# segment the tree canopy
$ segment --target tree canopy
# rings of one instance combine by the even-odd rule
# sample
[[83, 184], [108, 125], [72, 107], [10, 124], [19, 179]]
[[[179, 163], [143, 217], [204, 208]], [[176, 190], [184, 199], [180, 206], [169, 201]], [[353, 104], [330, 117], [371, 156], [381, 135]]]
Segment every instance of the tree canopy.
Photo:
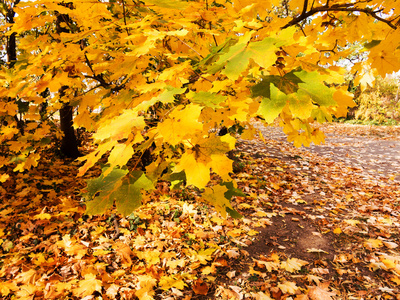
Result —
[[[83, 163], [77, 176], [81, 176], [107, 155], [100, 177], [88, 181], [86, 197], [88, 214], [103, 213], [115, 203], [119, 212], [127, 216], [141, 204], [143, 190], [151, 190], [158, 180], [170, 181], [172, 186], [191, 185], [201, 190], [203, 199], [212, 204], [224, 215], [238, 216], [228, 201], [234, 195], [240, 193], [231, 179], [232, 161], [225, 154], [233, 149], [238, 138], [250, 139], [259, 134], [250, 120], [258, 115], [269, 124], [278, 120], [288, 137], [296, 146], [323, 142], [323, 134], [312, 123], [332, 121], [332, 116], [342, 117], [354, 103], [345, 83], [344, 74], [350, 70], [355, 76], [355, 83], [366, 87], [376, 76], [400, 70], [399, 39], [399, 3], [394, 1], [277, 1], [240, 1], [116, 0], [104, 1], [82, 0], [65, 2], [46, 0], [2, 3], [0, 8], [4, 17], [1, 28], [4, 42], [16, 37], [16, 57], [2, 64], [0, 97], [1, 145], [0, 166], [12, 166], [13, 172], [22, 172], [38, 165], [41, 147], [49, 143], [50, 133], [62, 134], [53, 122], [56, 112], [67, 106], [75, 110], [73, 126], [93, 133], [93, 151], [79, 158]], [[212, 186], [208, 185], [212, 176], [217, 176], [219, 184]], [[218, 135], [218, 129], [223, 126], [229, 130], [227, 135]], [[0, 181], [7, 181], [8, 173], [1, 172]], [[24, 119], [23, 130], [18, 122]], [[149, 155], [151, 159], [145, 162], [144, 158]]]

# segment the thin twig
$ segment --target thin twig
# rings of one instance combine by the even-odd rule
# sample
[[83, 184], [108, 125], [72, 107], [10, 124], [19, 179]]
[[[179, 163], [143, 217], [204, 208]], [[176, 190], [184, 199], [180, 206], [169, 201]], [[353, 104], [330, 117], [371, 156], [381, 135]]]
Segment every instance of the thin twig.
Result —
[[325, 6], [321, 6], [313, 8], [309, 11], [294, 18], [284, 26], [283, 25], [282, 30], [291, 26], [295, 25], [309, 17], [317, 13], [324, 12], [332, 11], [355, 12], [364, 13], [376, 19], [385, 23], [393, 29], [397, 29], [397, 26], [392, 24], [391, 21], [378, 16], [379, 11], [373, 11], [367, 8], [363, 8], [351, 7], [355, 5], [351, 3], [347, 3], [343, 4], [337, 4], [330, 7]]
[[127, 26], [126, 15], [125, 0], [120, 0], [122, 1], [123, 13], [124, 22], [126, 33], [127, 31], [128, 37], [130, 34]]
[[202, 58], [204, 58], [200, 53], [188, 44], [180, 39], [180, 38], [175, 36], [175, 38], [188, 47], [196, 53]]

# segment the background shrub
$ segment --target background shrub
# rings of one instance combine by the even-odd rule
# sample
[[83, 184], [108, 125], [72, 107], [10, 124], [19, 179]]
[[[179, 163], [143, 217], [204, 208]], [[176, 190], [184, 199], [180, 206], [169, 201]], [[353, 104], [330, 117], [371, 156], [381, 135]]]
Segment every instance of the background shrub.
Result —
[[375, 82], [374, 86], [366, 89], [355, 99], [357, 106], [354, 112], [354, 119], [362, 121], [371, 121], [376, 124], [385, 124], [389, 123], [391, 124], [400, 122], [399, 79], [395, 78], [386, 78], [378, 77]]

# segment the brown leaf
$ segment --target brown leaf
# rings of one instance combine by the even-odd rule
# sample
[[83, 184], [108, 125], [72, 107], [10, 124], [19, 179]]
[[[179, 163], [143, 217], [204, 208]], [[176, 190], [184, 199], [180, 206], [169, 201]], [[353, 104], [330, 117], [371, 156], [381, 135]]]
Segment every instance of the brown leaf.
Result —
[[207, 284], [208, 283], [203, 282], [203, 280], [201, 279], [197, 279], [194, 283], [192, 287], [192, 288], [195, 293], [196, 294], [203, 295], [207, 295], [209, 288]]
[[125, 265], [129, 266], [132, 264], [131, 255], [133, 255], [132, 251], [128, 245], [122, 242], [117, 242], [113, 247], [117, 253], [121, 258], [122, 263]]

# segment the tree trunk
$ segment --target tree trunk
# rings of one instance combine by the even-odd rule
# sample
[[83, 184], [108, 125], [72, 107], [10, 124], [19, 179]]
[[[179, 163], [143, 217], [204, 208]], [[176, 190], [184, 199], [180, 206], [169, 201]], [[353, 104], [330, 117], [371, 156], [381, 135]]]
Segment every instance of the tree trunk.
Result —
[[[13, 68], [15, 64], [17, 59], [16, 38], [17, 36], [15, 32], [6, 37], [6, 45], [7, 65], [9, 69]], [[14, 24], [15, 23], [14, 19], [15, 15], [14, 7], [21, 1], [17, 0], [12, 5], [8, 6], [5, 14], [6, 22], [10, 24]], [[24, 127], [25, 125], [21, 114], [19, 119], [18, 114], [14, 115], [14, 120], [16, 121], [17, 127], [21, 135], [24, 135]], [[16, 101], [16, 99], [10, 97], [6, 100], [9, 102]]]
[[[7, 37], [7, 46], [6, 44], [7, 57], [8, 67], [11, 69], [14, 65], [16, 61], [17, 57], [16, 44], [16, 34], [15, 32], [13, 33]], [[8, 7], [6, 14], [6, 22], [10, 24], [15, 24], [14, 20], [15, 14], [14, 8], [20, 1], [21, 0], [18, 0], [14, 1], [13, 6]]]
[[61, 129], [64, 134], [61, 144], [61, 152], [66, 156], [72, 158], [76, 158], [82, 155], [81, 154], [78, 149], [78, 144], [77, 140], [73, 126], [73, 106], [68, 104], [64, 104], [60, 111], [60, 121]]
[[[60, 110], [60, 127], [64, 134], [62, 140], [60, 149], [61, 153], [67, 157], [72, 158], [76, 158], [82, 155], [81, 154], [78, 149], [78, 143], [73, 126], [73, 106], [71, 106], [69, 102], [65, 102]], [[57, 14], [56, 25], [56, 29], [59, 34], [63, 32], [68, 34], [69, 30], [62, 27], [61, 24], [71, 22], [69, 16], [65, 14]], [[65, 95], [65, 90], [69, 88], [68, 86], [64, 86], [59, 89], [60, 99]], [[72, 6], [72, 4], [59, 4], [68, 7]]]

